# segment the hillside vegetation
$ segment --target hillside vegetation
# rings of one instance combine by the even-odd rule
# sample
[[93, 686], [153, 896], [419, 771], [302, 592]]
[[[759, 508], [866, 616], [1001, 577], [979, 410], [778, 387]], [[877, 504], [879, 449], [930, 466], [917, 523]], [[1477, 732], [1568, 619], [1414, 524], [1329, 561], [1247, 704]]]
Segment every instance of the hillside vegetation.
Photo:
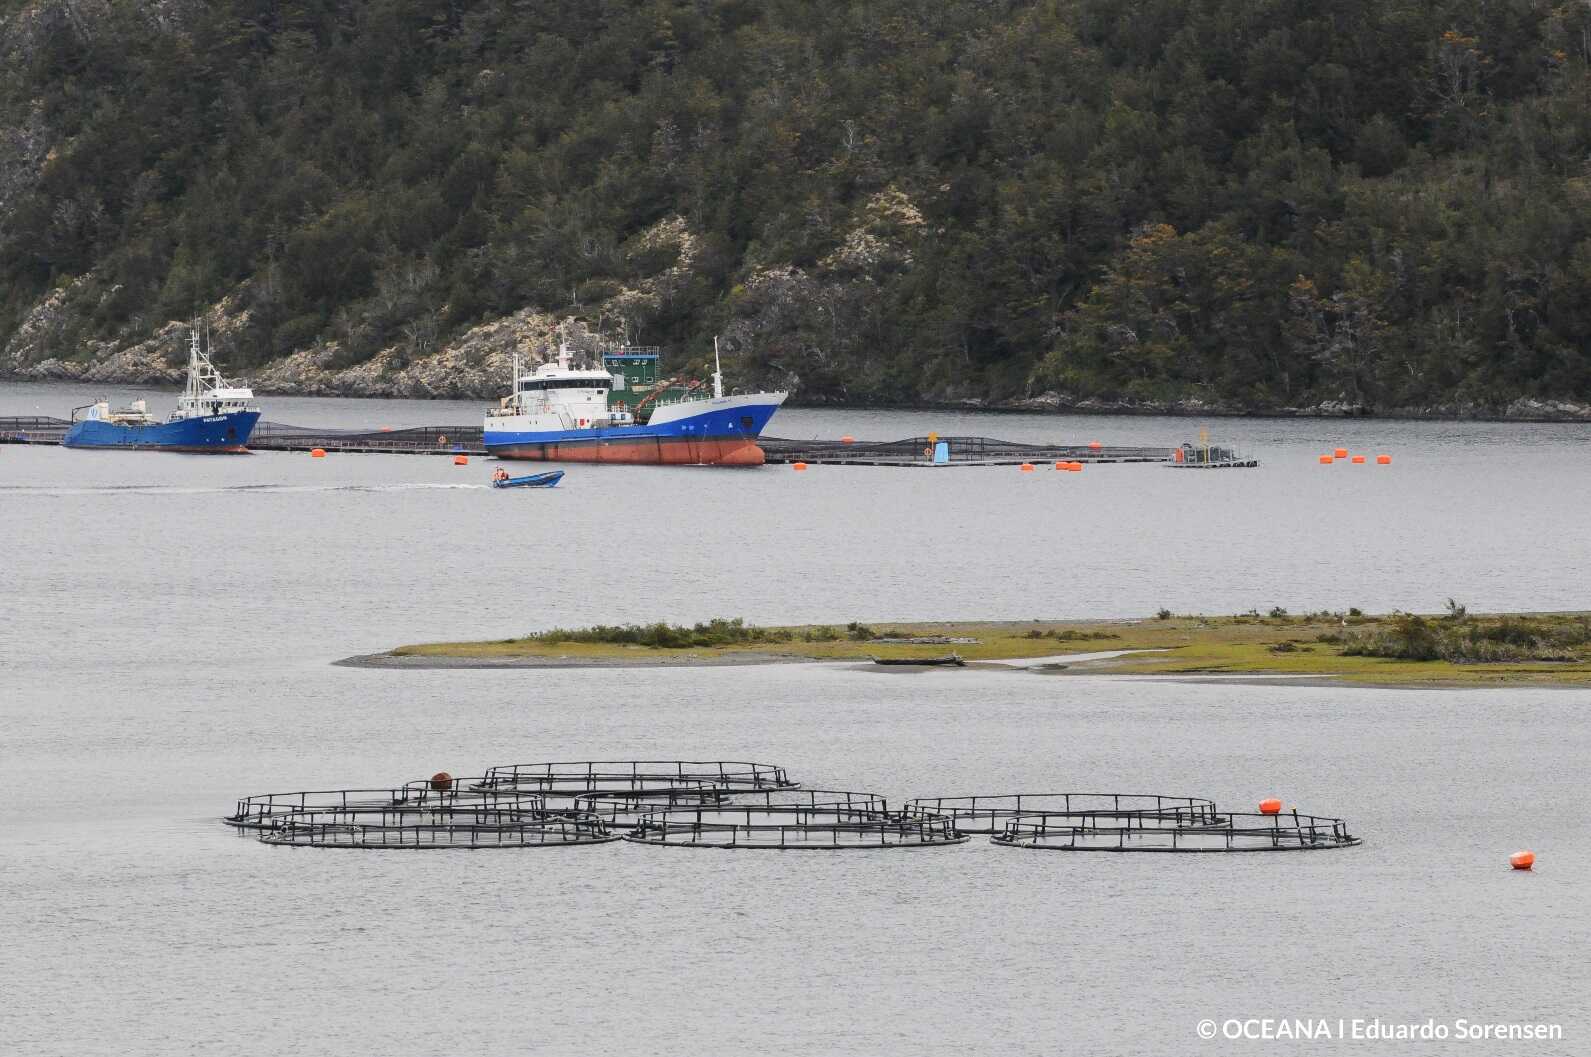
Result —
[[524, 312], [578, 317], [616, 337], [663, 346], [678, 367], [727, 334], [737, 384], [791, 385], [805, 402], [1021, 401], [1241, 408], [1496, 410], [1518, 401], [1591, 403], [1591, 7], [1515, 0], [847, 0], [149, 0], [37, 0], [0, 4], [0, 372], [101, 359], [199, 311], [217, 317], [228, 364], [251, 370], [308, 349], [331, 371], [380, 359], [378, 375], [436, 356], [474, 328]]

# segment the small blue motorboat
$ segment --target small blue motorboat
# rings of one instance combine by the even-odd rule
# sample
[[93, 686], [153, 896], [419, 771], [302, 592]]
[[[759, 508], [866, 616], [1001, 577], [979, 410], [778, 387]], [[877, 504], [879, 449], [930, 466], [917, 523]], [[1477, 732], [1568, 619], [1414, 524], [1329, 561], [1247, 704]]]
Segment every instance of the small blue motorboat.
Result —
[[565, 471], [557, 470], [516, 477], [508, 475], [507, 471], [500, 468], [492, 475], [492, 487], [497, 488], [530, 487], [555, 487], [565, 475]]

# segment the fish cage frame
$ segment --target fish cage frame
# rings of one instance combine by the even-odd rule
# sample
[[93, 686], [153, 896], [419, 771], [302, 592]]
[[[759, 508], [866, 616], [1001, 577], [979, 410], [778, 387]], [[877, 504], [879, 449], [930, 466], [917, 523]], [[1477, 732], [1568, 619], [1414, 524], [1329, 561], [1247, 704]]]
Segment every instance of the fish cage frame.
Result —
[[571, 798], [582, 793], [615, 792], [637, 792], [685, 787], [736, 788], [756, 789], [797, 787], [783, 768], [771, 764], [740, 761], [622, 760], [614, 761], [567, 761], [493, 766], [487, 769], [484, 777], [475, 781], [478, 787], [528, 789], [548, 797]]
[[[401, 807], [390, 809], [363, 807], [350, 810], [312, 810], [276, 816], [256, 834], [261, 843], [281, 846], [386, 850], [481, 850], [486, 849], [567, 847], [609, 843], [622, 839], [601, 819], [575, 812], [478, 806], [454, 809], [444, 808], [420, 809]], [[434, 815], [433, 821], [415, 821], [415, 815]]]
[[642, 815], [701, 808], [728, 807], [770, 807], [843, 808], [888, 813], [887, 799], [875, 793], [844, 790], [811, 789], [802, 787], [743, 789], [670, 787], [635, 791], [607, 791], [578, 794], [573, 798], [576, 810], [596, 815], [617, 828], [631, 828]]
[[1287, 813], [1222, 813], [1222, 820], [1214, 824], [1178, 824], [1173, 820], [1134, 815], [1116, 817], [1117, 825], [1100, 825], [1108, 817], [1097, 815], [1081, 819], [1075, 814], [1034, 813], [1009, 819], [1003, 831], [990, 837], [991, 842], [1000, 846], [1036, 850], [1083, 852], [1192, 854], [1330, 850], [1360, 845], [1363, 839], [1351, 836], [1343, 819], [1301, 814], [1295, 810]]
[[623, 838], [630, 842], [662, 847], [738, 850], [900, 850], [955, 845], [967, 842], [971, 837], [956, 830], [951, 818], [836, 806], [724, 805], [647, 812], [639, 816], [634, 827]]
[[[1135, 818], [1158, 819], [1184, 824], [1219, 823], [1223, 817], [1213, 801], [1204, 798], [1150, 794], [1065, 792], [1061, 793], [1022, 793], [916, 798], [906, 801], [904, 809], [907, 813], [921, 812], [952, 817], [961, 832], [994, 835], [1002, 833], [1007, 820], [1027, 815], [1043, 815], [1080, 818]], [[1045, 805], [1059, 800], [1058, 807]]]
[[538, 791], [529, 790], [485, 788], [470, 784], [480, 779], [449, 779], [447, 786], [439, 789], [435, 779], [416, 780], [397, 787], [299, 791], [250, 795], [239, 799], [234, 814], [222, 817], [222, 822], [240, 829], [260, 829], [269, 827], [273, 818], [313, 811], [345, 811], [404, 806], [421, 807], [438, 802], [461, 807], [479, 803], [529, 810], [546, 809], [545, 799]]

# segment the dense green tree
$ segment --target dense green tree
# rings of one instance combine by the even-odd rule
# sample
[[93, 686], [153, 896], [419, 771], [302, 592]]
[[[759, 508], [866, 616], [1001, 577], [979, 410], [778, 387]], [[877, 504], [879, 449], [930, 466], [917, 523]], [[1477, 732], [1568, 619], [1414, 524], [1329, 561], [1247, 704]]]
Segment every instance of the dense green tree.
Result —
[[0, 5], [0, 345], [52, 290], [66, 309], [35, 354], [84, 355], [90, 338], [125, 342], [222, 299], [249, 317], [235, 354], [252, 365], [325, 341], [350, 365], [390, 349], [397, 363], [429, 353], [469, 326], [528, 307], [581, 314], [688, 363], [715, 331], [734, 335], [741, 381], [792, 383], [806, 400], [903, 402], [1024, 397], [1052, 389], [1076, 397], [1268, 407], [1335, 401], [1362, 407], [1501, 402], [1527, 396], [1591, 399], [1591, 13], [1524, 0], [952, 0], [484, 0], [224, 0], [206, 5], [29, 0]]

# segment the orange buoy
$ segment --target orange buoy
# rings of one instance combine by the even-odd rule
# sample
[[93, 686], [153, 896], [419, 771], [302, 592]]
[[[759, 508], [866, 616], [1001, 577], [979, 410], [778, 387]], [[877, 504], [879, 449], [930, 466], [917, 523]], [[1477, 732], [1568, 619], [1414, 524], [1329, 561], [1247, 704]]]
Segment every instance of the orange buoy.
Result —
[[1088, 447], [1093, 450], [1099, 450], [1102, 448], [1102, 444], [1097, 440], [1089, 441]]
[[1333, 456], [1329, 454], [1323, 454], [1319, 456], [1319, 464], [1328, 465], [1333, 463]]
[[1366, 464], [1366, 457], [1363, 455], [1354, 455], [1351, 459], [1351, 464]]
[[1334, 450], [1334, 455], [1336, 459], [1346, 459], [1349, 454], [1347, 449], [1339, 447]]
[[468, 464], [469, 460], [468, 456], [463, 454], [454, 455], [453, 463], [460, 466]]
[[794, 470], [799, 472], [807, 470], [807, 463], [798, 461], [792, 464]]
[[1280, 813], [1282, 809], [1282, 803], [1280, 799], [1274, 798], [1268, 798], [1263, 800], [1259, 804], [1259, 809], [1260, 813], [1268, 815], [1276, 815]]
[[840, 442], [847, 445], [855, 443], [855, 437], [848, 435], [840, 437]]
[[440, 771], [433, 775], [430, 780], [430, 785], [433, 790], [444, 791], [449, 790], [453, 783], [453, 778], [448, 772]]
[[1066, 471], [1069, 467], [1069, 463], [1062, 461], [1058, 461], [1054, 463], [1054, 471]]
[[312, 458], [322, 458], [326, 457], [326, 451], [322, 448], [316, 448], [312, 449], [311, 454]]
[[1022, 473], [1030, 473], [1035, 471], [1035, 467], [1032, 463], [1022, 463], [1019, 468]]
[[1381, 454], [1377, 456], [1376, 461], [1378, 465], [1389, 465], [1392, 461], [1391, 456], [1387, 454]]
[[1072, 461], [1068, 469], [1072, 472], [1081, 472], [1084, 468], [1084, 464], [1079, 461]]
[[1533, 852], [1528, 850], [1522, 850], [1511, 854], [1509, 862], [1514, 870], [1528, 871], [1532, 869], [1535, 859]]

